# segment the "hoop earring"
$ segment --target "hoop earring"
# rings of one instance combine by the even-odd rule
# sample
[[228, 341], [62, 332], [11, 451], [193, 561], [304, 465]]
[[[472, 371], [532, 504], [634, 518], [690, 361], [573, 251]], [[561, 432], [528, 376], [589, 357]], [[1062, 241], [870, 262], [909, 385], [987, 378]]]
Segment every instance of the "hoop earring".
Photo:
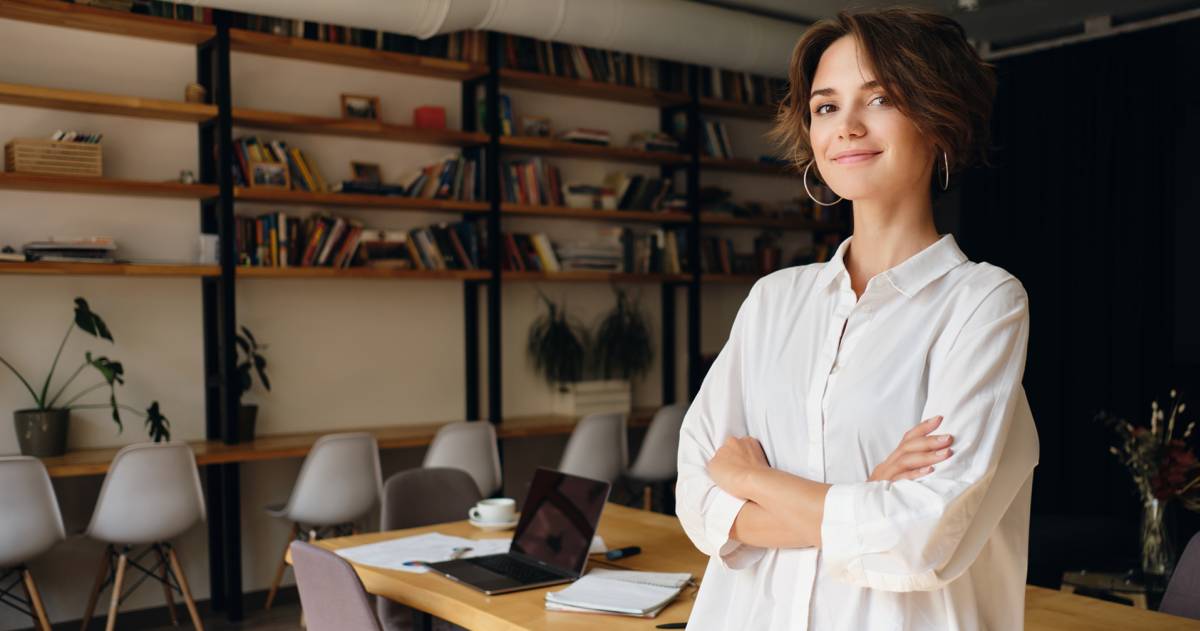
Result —
[[943, 153], [945, 164], [944, 172], [945, 174], [944, 179], [944, 183], [941, 189], [943, 191], [948, 190], [949, 182], [949, 171], [948, 156], [944, 150]]
[[817, 204], [823, 206], [833, 206], [843, 200], [841, 196], [833, 202], [829, 203], [824, 203], [816, 199], [811, 192], [807, 183], [807, 175], [812, 164], [811, 160], [806, 167], [803, 174], [802, 179], [806, 192], [810, 198]]

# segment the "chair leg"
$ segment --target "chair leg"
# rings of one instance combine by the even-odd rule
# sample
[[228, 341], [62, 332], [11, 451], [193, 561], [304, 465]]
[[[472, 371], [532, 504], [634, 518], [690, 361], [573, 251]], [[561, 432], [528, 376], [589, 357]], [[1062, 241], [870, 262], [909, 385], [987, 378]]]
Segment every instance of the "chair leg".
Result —
[[44, 606], [31, 573], [27, 568], [22, 570], [22, 575], [26, 592], [34, 614], [34, 622], [37, 624], [40, 631], [50, 631], [51, 628], [45, 611]]
[[184, 600], [196, 631], [203, 631], [204, 627], [193, 598], [185, 575], [178, 560], [177, 556], [173, 547], [167, 545], [166, 547], [172, 569], [180, 588]]
[[271, 607], [279, 589], [281, 583], [287, 566], [286, 557], [290, 543], [299, 536], [299, 524], [293, 524], [289, 537], [280, 556], [280, 559], [266, 599], [264, 609], [269, 610]]
[[110, 567], [113, 550], [111, 545], [105, 548], [99, 571], [90, 594], [82, 619], [81, 631], [87, 631], [89, 623], [93, 617], [99, 594], [104, 583], [107, 578]]
[[171, 574], [168, 557], [161, 546], [156, 544], [154, 548], [160, 563], [160, 577], [163, 584], [164, 595], [167, 609], [169, 614], [172, 626], [179, 627], [179, 622], [173, 598], [173, 589], [170, 580]]
[[648, 484], [643, 489], [643, 504], [642, 509], [646, 511], [652, 511], [652, 502], [653, 496], [652, 485]]
[[126, 551], [122, 551], [118, 557], [115, 576], [111, 591], [110, 605], [106, 622], [106, 631], [114, 631], [117, 613], [119, 608], [127, 559]]

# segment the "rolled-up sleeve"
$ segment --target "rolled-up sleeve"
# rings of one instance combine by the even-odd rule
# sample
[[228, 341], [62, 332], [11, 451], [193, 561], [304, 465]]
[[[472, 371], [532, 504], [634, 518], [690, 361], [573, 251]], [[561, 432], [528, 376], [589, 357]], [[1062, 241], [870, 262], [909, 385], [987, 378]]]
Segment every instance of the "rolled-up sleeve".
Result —
[[728, 436], [747, 436], [743, 389], [745, 329], [753, 319], [760, 287], [756, 284], [743, 302], [736, 316], [727, 341], [709, 369], [697, 394], [685, 415], [680, 434], [676, 491], [676, 512], [687, 535], [699, 550], [710, 556], [719, 558], [726, 568], [739, 569], [751, 566], [765, 554], [765, 549], [747, 545], [730, 538], [730, 529], [746, 500], [732, 495], [718, 487], [707, 473], [707, 463]]
[[939, 589], [962, 574], [974, 561], [1010, 505], [1031, 476], [1038, 459], [1037, 435], [1021, 383], [1025, 364], [1029, 324], [1027, 295], [1019, 282], [1010, 276], [990, 290], [968, 316], [942, 359], [931, 358], [929, 387], [921, 419], [940, 415], [945, 418], [937, 433], [954, 435], [953, 455], [935, 466], [934, 472], [916, 480], [880, 481], [833, 485], [826, 496], [821, 529], [821, 555], [830, 573], [851, 584], [888, 591], [919, 591]]

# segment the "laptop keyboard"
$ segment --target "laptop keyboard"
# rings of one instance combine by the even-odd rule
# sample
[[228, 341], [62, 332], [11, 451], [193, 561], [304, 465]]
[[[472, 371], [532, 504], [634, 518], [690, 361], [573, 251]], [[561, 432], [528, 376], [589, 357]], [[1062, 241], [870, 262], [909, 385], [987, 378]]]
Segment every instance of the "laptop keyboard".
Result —
[[514, 579], [526, 584], [562, 579], [562, 576], [522, 562], [506, 555], [489, 555], [485, 556], [463, 559], [491, 571]]

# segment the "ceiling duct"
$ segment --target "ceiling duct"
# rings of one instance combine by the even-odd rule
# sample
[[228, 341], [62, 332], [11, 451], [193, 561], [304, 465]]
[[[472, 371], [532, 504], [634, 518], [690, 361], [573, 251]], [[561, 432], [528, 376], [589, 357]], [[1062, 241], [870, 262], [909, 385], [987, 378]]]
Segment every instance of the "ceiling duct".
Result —
[[619, 51], [663, 59], [755, 73], [775, 77], [785, 77], [791, 52], [805, 28], [800, 24], [682, 0], [358, 0], [335, 2], [324, 0], [190, 0], [198, 6], [392, 32], [424, 38], [464, 30], [487, 30], [551, 41]]

